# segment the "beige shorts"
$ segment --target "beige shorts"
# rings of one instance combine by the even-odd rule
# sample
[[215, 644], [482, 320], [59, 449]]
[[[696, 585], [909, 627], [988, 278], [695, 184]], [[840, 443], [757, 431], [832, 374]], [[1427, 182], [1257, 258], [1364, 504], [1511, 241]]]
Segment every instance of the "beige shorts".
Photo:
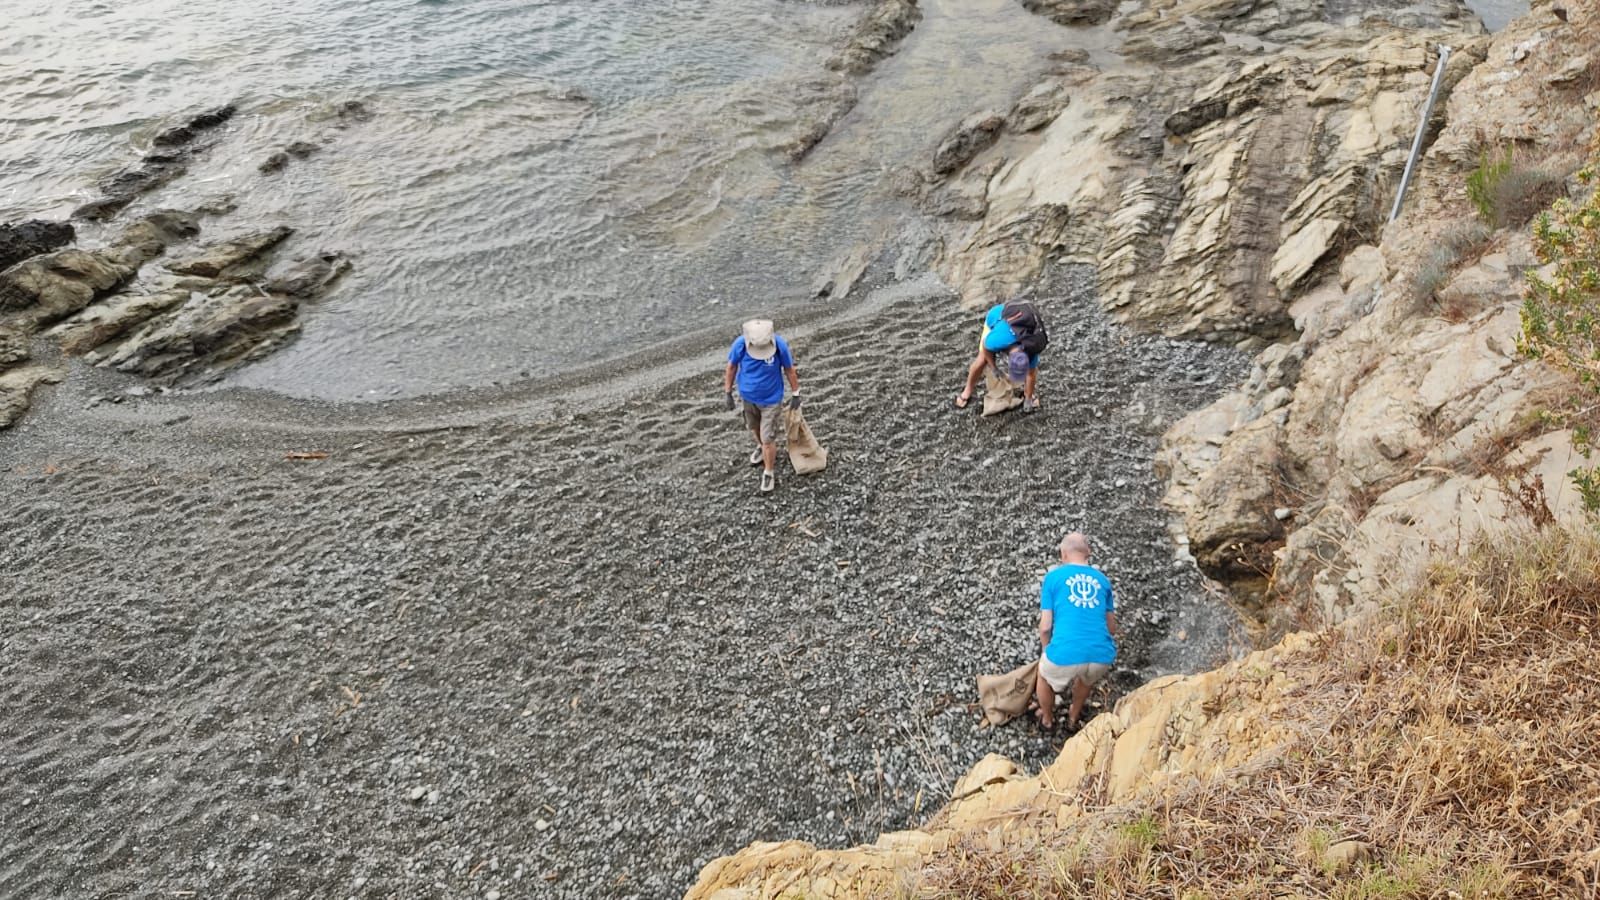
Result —
[[776, 443], [781, 426], [782, 412], [782, 403], [769, 406], [758, 406], [752, 403], [743, 402], [743, 417], [747, 428], [758, 433], [762, 443]]
[[1067, 690], [1074, 679], [1081, 679], [1086, 686], [1092, 686], [1109, 673], [1111, 666], [1097, 663], [1085, 663], [1063, 666], [1052, 663], [1047, 657], [1041, 656], [1039, 672], [1054, 691], [1062, 692]]

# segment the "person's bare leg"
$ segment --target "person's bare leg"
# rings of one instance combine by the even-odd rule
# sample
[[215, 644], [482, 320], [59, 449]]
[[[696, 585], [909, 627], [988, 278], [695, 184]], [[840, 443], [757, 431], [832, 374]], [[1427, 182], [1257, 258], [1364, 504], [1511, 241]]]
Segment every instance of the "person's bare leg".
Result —
[[762, 452], [765, 471], [771, 472], [774, 471], [776, 454], [776, 442], [764, 442], [760, 444]]
[[1068, 721], [1069, 728], [1078, 728], [1081, 712], [1091, 691], [1091, 687], [1082, 677], [1074, 678], [1072, 689], [1072, 696], [1069, 708]]
[[1037, 717], [1041, 727], [1047, 730], [1054, 728], [1054, 717], [1055, 693], [1042, 674], [1036, 676], [1036, 699], [1038, 703]]
[[984, 370], [989, 364], [993, 356], [986, 350], [980, 348], [976, 357], [969, 367], [967, 378], [959, 398], [962, 403], [970, 400], [980, 379], [982, 378]]
[[1036, 393], [1037, 370], [1030, 368], [1027, 372], [1024, 384], [1024, 394], [1025, 400], [1032, 404], [1037, 404]]

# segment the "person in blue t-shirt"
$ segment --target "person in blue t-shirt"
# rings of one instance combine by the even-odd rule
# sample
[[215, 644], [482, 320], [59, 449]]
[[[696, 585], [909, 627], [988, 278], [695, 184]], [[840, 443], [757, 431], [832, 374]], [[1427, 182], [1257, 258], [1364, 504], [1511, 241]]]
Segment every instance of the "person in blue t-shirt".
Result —
[[775, 488], [776, 439], [780, 425], [780, 408], [784, 398], [784, 379], [788, 381], [791, 393], [789, 407], [797, 409], [801, 406], [800, 388], [790, 349], [786, 341], [776, 333], [772, 321], [751, 319], [742, 325], [742, 334], [731, 344], [724, 379], [724, 390], [727, 409], [734, 409], [733, 391], [736, 383], [743, 405], [743, 421], [755, 437], [757, 445], [749, 460], [751, 465], [764, 465], [759, 489], [764, 493]]
[[1115, 659], [1117, 630], [1111, 582], [1105, 574], [1089, 564], [1090, 548], [1086, 536], [1076, 531], [1065, 536], [1059, 548], [1062, 564], [1049, 570], [1041, 587], [1039, 634], [1043, 649], [1036, 685], [1039, 724], [1047, 730], [1053, 728], [1056, 693], [1072, 688], [1067, 726], [1075, 730], [1092, 686], [1109, 672]]
[[995, 304], [986, 313], [976, 357], [970, 365], [963, 389], [954, 399], [956, 409], [966, 408], [985, 369], [995, 363], [998, 356], [1006, 360], [1002, 370], [1012, 384], [1022, 384], [1024, 400], [1022, 410], [1024, 414], [1036, 411], [1039, 406], [1036, 393], [1039, 356], [1024, 349], [1018, 335], [1004, 317], [1004, 304]]

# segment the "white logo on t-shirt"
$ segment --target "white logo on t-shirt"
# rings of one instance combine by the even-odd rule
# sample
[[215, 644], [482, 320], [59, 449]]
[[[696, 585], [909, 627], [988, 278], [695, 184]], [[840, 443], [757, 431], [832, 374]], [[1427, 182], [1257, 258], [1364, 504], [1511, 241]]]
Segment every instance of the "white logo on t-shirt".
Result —
[[1097, 606], [1098, 582], [1093, 577], [1086, 574], [1079, 573], [1069, 577], [1066, 582], [1068, 593], [1068, 599], [1077, 607], [1091, 609]]

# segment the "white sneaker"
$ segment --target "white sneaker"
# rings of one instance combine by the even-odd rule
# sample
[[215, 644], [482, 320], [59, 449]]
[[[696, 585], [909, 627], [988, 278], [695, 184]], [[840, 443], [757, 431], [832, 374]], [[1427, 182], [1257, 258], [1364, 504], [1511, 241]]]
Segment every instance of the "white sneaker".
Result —
[[775, 473], [771, 470], [763, 470], [760, 486], [760, 491], [763, 493], [772, 492], [775, 488]]
[[764, 461], [763, 449], [761, 447], [757, 447], [752, 453], [749, 459], [749, 464], [752, 466], [761, 465]]

